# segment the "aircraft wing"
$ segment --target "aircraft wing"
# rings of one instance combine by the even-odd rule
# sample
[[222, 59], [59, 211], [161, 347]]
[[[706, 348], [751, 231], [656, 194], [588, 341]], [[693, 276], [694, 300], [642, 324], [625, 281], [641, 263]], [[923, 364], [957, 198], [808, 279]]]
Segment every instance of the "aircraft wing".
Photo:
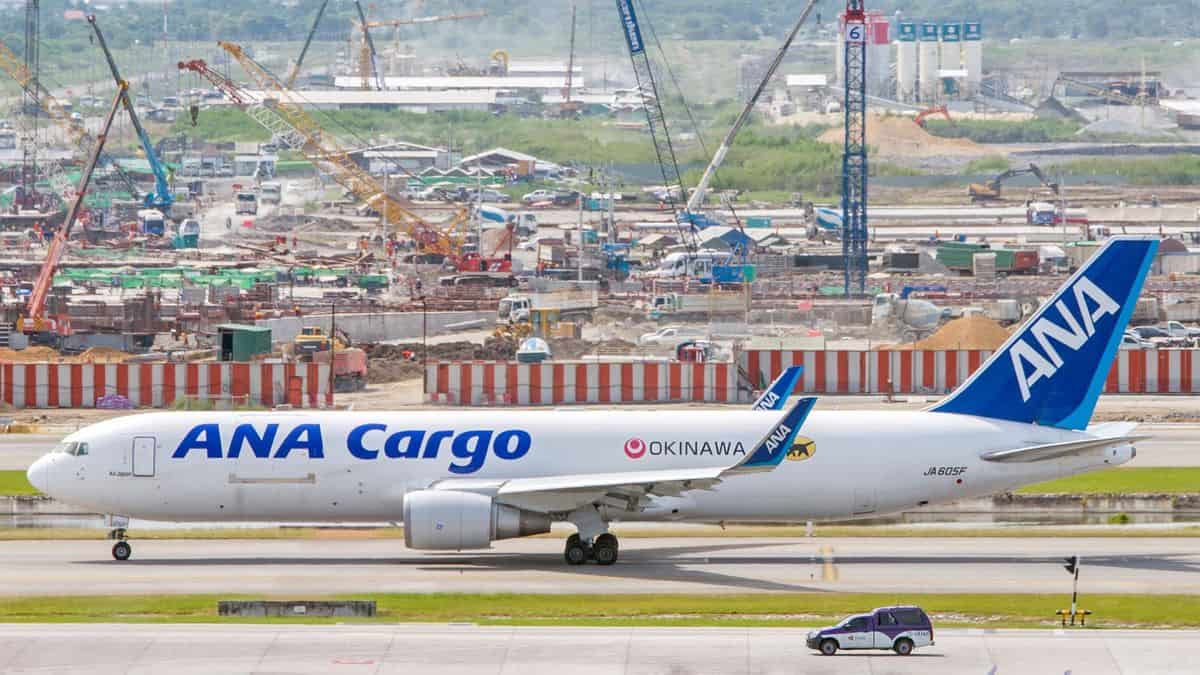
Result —
[[1048, 460], [1096, 449], [1102, 449], [1114, 446], [1127, 445], [1151, 437], [1150, 436], [1125, 436], [1090, 438], [1010, 449], [991, 451], [981, 455], [981, 459], [994, 462], [1032, 462]]
[[499, 502], [520, 508], [544, 513], [570, 511], [587, 504], [607, 505], [617, 508], [636, 511], [648, 505], [650, 496], [678, 496], [692, 490], [709, 490], [727, 476], [774, 469], [786, 456], [796, 435], [815, 403], [816, 398], [805, 398], [800, 400], [774, 425], [754, 448], [733, 466], [621, 471], [606, 473], [579, 474], [507, 479], [447, 479], [436, 482], [430, 489], [470, 491], [494, 496]]

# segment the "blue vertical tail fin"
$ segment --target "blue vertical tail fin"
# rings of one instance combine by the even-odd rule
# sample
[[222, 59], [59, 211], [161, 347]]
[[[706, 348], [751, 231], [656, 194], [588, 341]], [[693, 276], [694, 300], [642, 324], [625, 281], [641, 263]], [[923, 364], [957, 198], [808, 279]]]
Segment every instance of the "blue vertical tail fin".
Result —
[[1079, 430], [1087, 427], [1158, 247], [1158, 240], [1116, 236], [1111, 239], [1080, 268], [1037, 313], [1004, 343], [962, 386], [930, 410], [937, 412], [956, 413]]
[[775, 380], [768, 389], [761, 394], [752, 406], [752, 410], [761, 411], [778, 411], [783, 409], [792, 393], [803, 371], [803, 366], [791, 366], [783, 371]]

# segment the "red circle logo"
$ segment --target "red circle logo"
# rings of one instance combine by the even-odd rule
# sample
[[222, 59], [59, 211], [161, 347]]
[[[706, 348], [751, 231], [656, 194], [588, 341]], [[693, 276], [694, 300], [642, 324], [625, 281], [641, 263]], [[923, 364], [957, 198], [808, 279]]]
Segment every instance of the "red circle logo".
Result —
[[631, 438], [624, 443], [624, 451], [627, 456], [632, 459], [638, 459], [645, 455], [647, 448], [647, 444], [642, 439], [636, 438]]

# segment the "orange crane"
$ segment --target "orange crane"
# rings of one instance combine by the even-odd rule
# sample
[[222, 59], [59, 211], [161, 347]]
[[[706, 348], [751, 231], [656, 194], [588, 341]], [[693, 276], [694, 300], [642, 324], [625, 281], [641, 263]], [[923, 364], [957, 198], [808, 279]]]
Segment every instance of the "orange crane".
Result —
[[118, 81], [118, 92], [106, 117], [100, 134], [95, 137], [95, 144], [84, 168], [64, 222], [51, 241], [46, 257], [28, 300], [25, 315], [18, 321], [19, 331], [28, 334], [51, 332], [59, 336], [71, 335], [69, 317], [65, 314], [48, 319], [46, 315], [47, 298], [52, 287], [54, 276], [65, 253], [70, 234], [80, 214], [85, 196], [112, 124], [126, 94], [128, 85], [123, 81]]
[[469, 211], [463, 209], [444, 227], [435, 226], [409, 210], [395, 197], [387, 193], [372, 175], [358, 166], [350, 157], [349, 150], [324, 130], [304, 108], [297, 94], [286, 87], [264, 67], [246, 54], [238, 44], [219, 41], [220, 46], [240, 65], [261, 90], [261, 99], [199, 60], [178, 63], [179, 69], [195, 72], [215, 86], [233, 103], [252, 117], [290, 148], [298, 151], [316, 167], [378, 213], [388, 225], [412, 238], [424, 252], [445, 256], [455, 256], [461, 248], [460, 230], [469, 219]]
[[358, 51], [359, 55], [358, 72], [361, 79], [361, 89], [371, 90], [371, 78], [373, 73], [376, 83], [376, 88], [385, 89], [383, 77], [378, 71], [376, 60], [377, 55], [370, 32], [372, 28], [392, 27], [397, 29], [402, 26], [427, 24], [487, 17], [486, 11], [480, 11], [442, 15], [419, 17], [407, 19], [379, 20], [367, 20], [360, 5], [356, 3], [361, 19], [355, 24], [359, 38]]

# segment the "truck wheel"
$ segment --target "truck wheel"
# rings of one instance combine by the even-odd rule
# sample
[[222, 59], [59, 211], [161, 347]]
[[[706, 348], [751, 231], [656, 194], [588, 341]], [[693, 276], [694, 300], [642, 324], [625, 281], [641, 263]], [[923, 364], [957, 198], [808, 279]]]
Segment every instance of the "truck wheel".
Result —
[[819, 646], [821, 654], [828, 656], [835, 655], [839, 647], [835, 639], [827, 638], [821, 642]]
[[911, 654], [913, 649], [913, 645], [912, 641], [906, 638], [902, 638], [896, 641], [893, 648], [896, 654], [903, 656], [907, 656]]

